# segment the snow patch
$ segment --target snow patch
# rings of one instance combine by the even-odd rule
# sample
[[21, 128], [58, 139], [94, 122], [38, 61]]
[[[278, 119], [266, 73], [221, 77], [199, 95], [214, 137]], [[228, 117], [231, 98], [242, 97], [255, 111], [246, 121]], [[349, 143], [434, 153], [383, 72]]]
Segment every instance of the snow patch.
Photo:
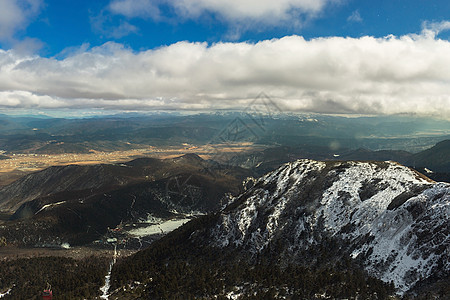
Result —
[[53, 203], [45, 205], [34, 214], [36, 215], [40, 212], [49, 208], [51, 208], [62, 204], [66, 202], [67, 201], [60, 201], [62, 202]]
[[9, 295], [12, 289], [11, 287], [10, 289], [9, 289], [4, 293], [0, 293], [0, 298], [4, 298], [5, 296]]
[[70, 244], [66, 242], [65, 242], [61, 244], [61, 248], [66, 249], [70, 249]]
[[427, 168], [424, 168], [425, 172], [426, 172], [430, 174], [435, 173], [433, 171]]
[[100, 289], [100, 290], [102, 293], [102, 295], [100, 297], [100, 299], [109, 299], [109, 295], [108, 292], [110, 288], [110, 283], [112, 270], [113, 266], [116, 262], [117, 254], [117, 245], [115, 245], [114, 248], [114, 253], [113, 258], [109, 266], [109, 268], [106, 276], [105, 277], [105, 283]]
[[133, 236], [137, 237], [141, 237], [158, 234], [166, 234], [174, 230], [183, 225], [191, 220], [191, 218], [185, 218], [181, 219], [175, 219], [166, 221], [161, 223], [143, 227], [130, 230], [128, 233]]

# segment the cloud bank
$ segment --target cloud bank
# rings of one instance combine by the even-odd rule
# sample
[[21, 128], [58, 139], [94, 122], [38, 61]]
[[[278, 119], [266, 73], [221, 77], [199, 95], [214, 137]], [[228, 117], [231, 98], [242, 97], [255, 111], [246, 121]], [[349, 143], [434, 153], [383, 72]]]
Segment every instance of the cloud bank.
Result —
[[270, 95], [283, 111], [329, 113], [384, 114], [409, 113], [440, 116], [449, 119], [450, 113], [450, 41], [439, 39], [429, 32], [445, 29], [447, 23], [426, 26], [422, 35], [392, 36], [381, 38], [367, 37], [355, 38], [331, 37], [306, 40], [300, 36], [292, 36], [253, 43], [220, 43], [214, 44], [181, 42], [153, 50], [134, 52], [122, 45], [110, 42], [92, 49], [77, 51], [63, 59], [21, 55], [13, 50], [6, 51], [0, 50], [0, 108], [30, 108], [47, 109], [77, 108], [88, 109], [92, 108], [146, 110], [164, 109], [195, 110], [244, 109], [260, 91]]

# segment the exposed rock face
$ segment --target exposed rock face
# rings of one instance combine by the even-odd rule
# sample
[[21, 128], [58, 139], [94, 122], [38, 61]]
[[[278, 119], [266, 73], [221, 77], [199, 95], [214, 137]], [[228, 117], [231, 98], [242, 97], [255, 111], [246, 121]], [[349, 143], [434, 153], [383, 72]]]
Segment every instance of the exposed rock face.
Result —
[[[277, 255], [281, 262], [290, 263], [311, 264], [319, 257], [311, 254], [326, 241], [333, 241], [331, 249], [326, 249], [338, 259], [345, 256], [359, 261], [369, 273], [387, 282], [393, 281], [400, 293], [407, 291], [422, 278], [445, 278], [449, 273], [450, 225], [448, 219], [450, 212], [450, 184], [433, 182], [419, 173], [393, 162], [321, 162], [309, 160], [300, 160], [285, 165], [259, 179], [252, 188], [235, 198], [234, 203], [222, 212], [217, 223], [206, 231], [208, 238], [202, 238], [202, 243], [225, 249], [243, 250], [256, 256], [265, 254], [276, 245]], [[191, 239], [196, 239], [195, 233]]]

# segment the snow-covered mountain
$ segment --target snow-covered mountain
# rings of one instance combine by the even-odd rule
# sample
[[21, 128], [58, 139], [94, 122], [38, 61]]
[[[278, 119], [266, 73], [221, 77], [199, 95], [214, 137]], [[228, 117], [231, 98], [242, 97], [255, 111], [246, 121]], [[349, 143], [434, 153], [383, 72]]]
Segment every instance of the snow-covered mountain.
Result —
[[278, 260], [282, 263], [312, 264], [319, 257], [310, 254], [326, 242], [334, 246], [326, 251], [337, 254], [336, 259], [344, 257], [353, 259], [360, 263], [368, 273], [386, 282], [393, 282], [400, 293], [408, 291], [421, 279], [432, 278], [439, 279], [448, 278], [450, 270], [449, 254], [450, 244], [450, 184], [433, 182], [421, 174], [394, 162], [323, 162], [308, 160], [299, 160], [287, 164], [257, 180], [252, 188], [235, 198], [234, 202], [221, 213], [215, 225], [208, 228], [206, 234], [191, 234], [191, 240], [226, 250], [241, 250], [256, 256], [266, 255], [276, 245]]

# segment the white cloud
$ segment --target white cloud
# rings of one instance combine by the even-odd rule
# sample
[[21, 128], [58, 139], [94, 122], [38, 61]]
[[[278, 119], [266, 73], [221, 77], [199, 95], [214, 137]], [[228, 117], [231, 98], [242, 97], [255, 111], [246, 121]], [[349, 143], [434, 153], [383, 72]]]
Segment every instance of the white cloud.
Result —
[[150, 18], [157, 21], [166, 20], [170, 20], [170, 16], [163, 15], [161, 7], [165, 7], [174, 14], [176, 19], [198, 19], [207, 14], [211, 14], [218, 19], [227, 23], [230, 27], [231, 35], [239, 36], [240, 32], [252, 29], [270, 26], [280, 27], [279, 26], [297, 27], [301, 26], [307, 21], [317, 16], [329, 3], [338, 3], [342, 0], [244, 0], [246, 1], [238, 0], [112, 0], [107, 7], [108, 11], [115, 15], [120, 15], [130, 18]]
[[253, 43], [222, 43], [214, 44], [181, 42], [153, 50], [135, 52], [119, 44], [111, 43], [84, 51], [77, 51], [62, 60], [19, 54], [13, 50], [0, 52], [0, 107], [145, 109], [173, 109], [204, 110], [245, 108], [257, 94], [263, 91], [273, 97], [282, 110], [336, 113], [361, 113], [380, 114], [403, 113], [431, 114], [450, 118], [450, 42], [424, 33], [420, 35], [379, 38], [370, 37], [352, 38], [332, 37], [306, 40], [298, 36], [292, 36]]
[[157, 1], [153, 0], [114, 0], [109, 4], [108, 8], [112, 13], [116, 14], [120, 14], [125, 16], [129, 18], [139, 17], [143, 18], [147, 18], [158, 19], [160, 16], [160, 12], [159, 7]]
[[443, 21], [439, 22], [423, 22], [422, 27], [423, 28], [422, 33], [424, 35], [429, 35], [430, 37], [434, 37], [438, 35], [442, 32], [445, 31], [450, 30], [450, 21]]
[[[279, 27], [300, 28], [308, 21], [318, 16], [330, 3], [339, 3], [343, 0], [244, 0], [124, 0], [110, 0], [109, 4], [103, 9], [99, 15], [90, 19], [94, 31], [108, 37], [120, 37], [137, 32], [137, 28], [129, 22], [134, 18], [153, 19], [154, 21], [175, 22], [191, 19], [198, 20], [207, 15], [209, 21], [213, 18], [226, 23], [230, 29], [225, 37], [231, 40], [237, 40], [243, 32], [250, 30], [262, 30], [269, 27]], [[119, 28], [107, 25], [114, 15], [128, 18]]]
[[19, 40], [14, 41], [13, 44], [14, 50], [19, 53], [28, 54], [36, 53], [38, 51], [44, 46], [44, 43], [40, 40], [39, 39], [26, 37], [25, 39]]
[[253, 21], [258, 20], [267, 23], [275, 23], [281, 21], [286, 21], [301, 14], [308, 14], [312, 15], [320, 12], [329, 1], [327, 0], [280, 0], [276, 1], [270, 0], [249, 0], [245, 1], [239, 0], [166, 0], [183, 15], [196, 18], [206, 11], [218, 14], [228, 20], [233, 21], [240, 21], [249, 19]]
[[353, 11], [351, 15], [347, 18], [348, 19], [346, 20], [350, 22], [361, 23], [363, 20], [358, 10], [354, 11]]
[[43, 4], [42, 0], [0, 0], [0, 42], [14, 43], [15, 39], [14, 35], [19, 31], [25, 29], [33, 18], [38, 14]]
[[132, 33], [134, 33], [138, 32], [138, 28], [135, 26], [127, 22], [123, 21], [119, 24], [119, 25], [115, 27], [108, 33], [108, 37], [112, 37], [116, 39], [118, 39], [128, 35]]
[[112, 19], [109, 15], [102, 12], [98, 15], [90, 17], [90, 21], [92, 29], [95, 33], [100, 34], [108, 38], [112, 38], [119, 39], [132, 33], [136, 33], [139, 31], [137, 27], [133, 25], [126, 21], [122, 20], [120, 22], [118, 25], [112, 25], [111, 23]]

